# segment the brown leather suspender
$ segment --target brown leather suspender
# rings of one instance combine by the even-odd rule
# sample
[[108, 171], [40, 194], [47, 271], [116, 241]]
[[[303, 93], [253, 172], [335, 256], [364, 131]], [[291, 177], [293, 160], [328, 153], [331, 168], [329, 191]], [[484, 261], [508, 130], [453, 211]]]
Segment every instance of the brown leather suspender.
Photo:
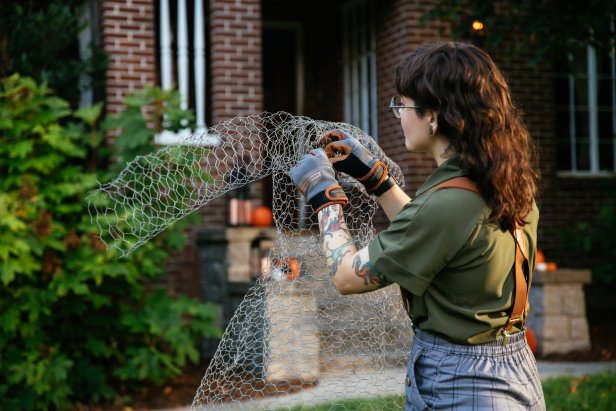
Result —
[[[507, 322], [500, 332], [506, 338], [508, 334], [514, 325], [524, 321], [527, 314], [529, 285], [530, 267], [528, 257], [528, 248], [526, 238], [521, 228], [517, 228], [511, 231], [515, 244], [515, 271], [514, 300], [512, 306], [511, 313]], [[420, 194], [448, 188], [456, 188], [463, 189], [480, 194], [476, 184], [467, 177], [455, 177], [439, 184]], [[410, 304], [409, 297], [406, 290], [402, 289], [403, 299], [405, 307], [410, 317]]]
[[514, 237], [516, 245], [515, 258], [515, 294], [512, 311], [509, 319], [503, 330], [505, 337], [514, 325], [521, 322], [523, 323], [527, 313], [528, 303], [529, 281], [530, 269], [527, 250], [528, 250], [526, 238], [521, 228], [516, 228]]

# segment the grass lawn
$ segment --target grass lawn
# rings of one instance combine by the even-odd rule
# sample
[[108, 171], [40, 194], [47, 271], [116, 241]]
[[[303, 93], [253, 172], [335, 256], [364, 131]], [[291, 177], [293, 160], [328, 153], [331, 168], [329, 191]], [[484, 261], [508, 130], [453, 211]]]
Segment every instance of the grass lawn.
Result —
[[[559, 377], [546, 379], [543, 384], [547, 410], [552, 411], [583, 411], [587, 410], [600, 411], [611, 411], [616, 409], [616, 373], [601, 373], [593, 375], [578, 377]], [[380, 397], [369, 400], [349, 400], [340, 402], [324, 404], [317, 406], [304, 406], [292, 408], [292, 411], [306, 411], [310, 410], [323, 411], [362, 411], [385, 410], [401, 410], [404, 406], [404, 396], [392, 396], [388, 397]]]
[[574, 410], [578, 411], [591, 410], [595, 411], [612, 410], [616, 409], [616, 373], [601, 373], [596, 375], [577, 377], [558, 377], [545, 380], [543, 384], [547, 410], [554, 411]]

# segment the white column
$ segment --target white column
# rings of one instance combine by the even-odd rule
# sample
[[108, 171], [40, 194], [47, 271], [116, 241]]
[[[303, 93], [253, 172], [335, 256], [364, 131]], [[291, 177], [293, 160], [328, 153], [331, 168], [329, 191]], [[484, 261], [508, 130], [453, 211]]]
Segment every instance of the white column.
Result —
[[168, 0], [160, 0], [160, 36], [161, 45], [160, 43], [161, 66], [161, 85], [162, 89], [167, 90], [172, 88], [172, 65], [171, 35], [170, 20]]
[[[570, 171], [577, 171], [577, 137], [576, 122], [575, 115], [576, 117], [575, 94], [575, 78], [573, 74], [569, 74], [568, 78], [569, 92], [569, 149], [570, 153], [571, 161]], [[570, 56], [570, 62], [572, 59], [571, 54]]]
[[195, 105], [197, 128], [200, 129], [205, 127], [205, 54], [204, 27], [203, 4], [203, 0], [195, 0], [194, 7], [194, 50], [195, 90]]
[[589, 135], [590, 139], [589, 143], [590, 157], [590, 171], [594, 173], [599, 171], [599, 141], [598, 106], [598, 84], [596, 49], [592, 46], [588, 46], [588, 65], [587, 69], [589, 78], [588, 79], [588, 92], [589, 114]]
[[181, 109], [188, 109], [188, 86], [189, 82], [188, 73], [188, 32], [187, 21], [186, 4], [185, 0], [178, 0], [178, 20], [177, 24], [178, 38], [178, 86], [182, 98], [181, 103]]

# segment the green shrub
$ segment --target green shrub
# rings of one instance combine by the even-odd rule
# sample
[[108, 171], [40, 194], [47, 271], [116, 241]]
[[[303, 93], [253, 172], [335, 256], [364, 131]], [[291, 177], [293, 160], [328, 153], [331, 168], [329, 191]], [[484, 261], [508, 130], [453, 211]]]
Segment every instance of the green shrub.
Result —
[[[146, 244], [124, 259], [119, 259], [117, 253], [105, 248], [85, 208], [84, 198], [97, 184], [97, 180], [107, 180], [110, 174], [99, 167], [111, 163], [109, 150], [101, 146], [103, 131], [98, 127], [101, 105], [72, 112], [67, 102], [54, 96], [45, 84], [39, 85], [32, 80], [14, 75], [0, 82], [0, 183], [0, 409], [13, 410], [67, 409], [71, 404], [118, 401], [145, 382], [160, 383], [180, 373], [187, 361], [198, 361], [198, 339], [202, 336], [220, 336], [220, 331], [213, 326], [214, 307], [185, 297], [172, 298], [167, 291], [156, 287], [156, 280], [165, 273], [165, 263], [171, 252], [182, 248], [185, 237], [178, 226]], [[165, 104], [168, 110], [180, 110], [175, 104]]]
[[616, 291], [616, 193], [613, 193], [599, 210], [593, 221], [578, 222], [574, 228], [563, 230], [559, 233], [562, 243], [566, 250], [575, 253], [584, 261], [588, 261], [592, 269], [592, 278], [595, 285], [612, 291]]

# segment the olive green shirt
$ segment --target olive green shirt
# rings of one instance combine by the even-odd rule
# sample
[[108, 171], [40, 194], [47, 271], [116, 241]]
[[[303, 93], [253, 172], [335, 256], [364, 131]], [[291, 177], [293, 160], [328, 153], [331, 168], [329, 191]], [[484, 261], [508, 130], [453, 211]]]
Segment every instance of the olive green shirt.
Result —
[[[487, 221], [491, 211], [481, 196], [468, 190], [453, 188], [425, 192], [439, 183], [464, 174], [457, 157], [453, 157], [441, 164], [418, 190], [416, 199], [405, 205], [387, 229], [380, 232], [369, 244], [369, 257], [375, 268], [389, 280], [408, 290], [412, 295], [412, 316], [414, 325], [423, 330], [436, 333], [455, 343], [464, 344], [478, 344], [496, 340], [498, 331], [504, 326], [508, 318], [508, 312], [513, 304], [515, 243], [511, 233], [500, 229], [499, 224]], [[533, 209], [526, 219], [527, 223], [524, 228], [529, 250], [530, 267], [534, 267], [536, 248], [536, 234], [539, 215], [537, 207], [533, 203]]]

